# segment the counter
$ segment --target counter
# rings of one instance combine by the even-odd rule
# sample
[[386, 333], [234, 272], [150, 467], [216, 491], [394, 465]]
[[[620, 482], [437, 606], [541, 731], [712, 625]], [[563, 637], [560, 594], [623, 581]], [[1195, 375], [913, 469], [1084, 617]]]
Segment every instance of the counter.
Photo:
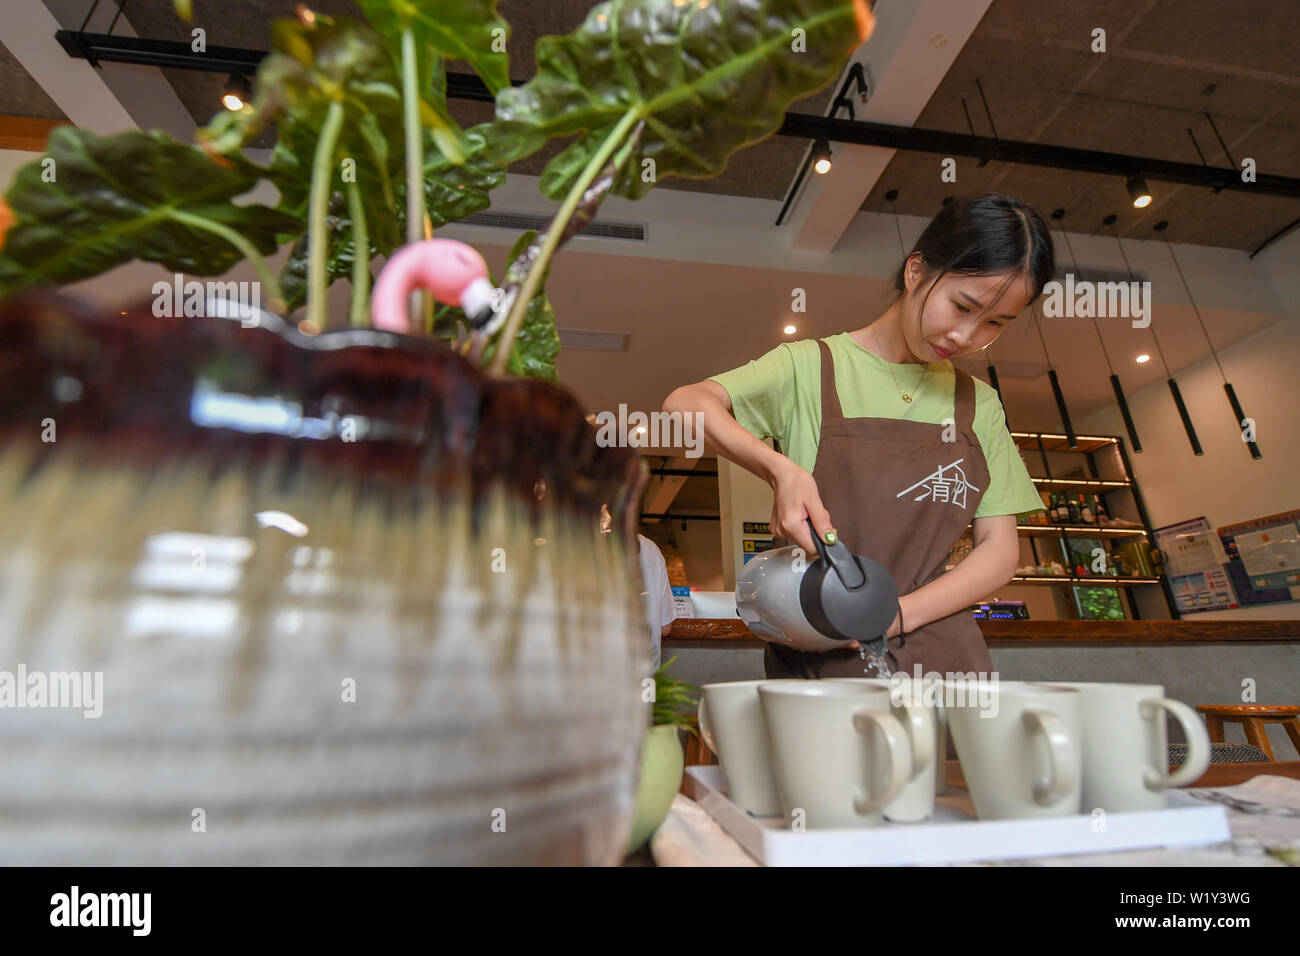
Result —
[[[1260, 621], [1188, 621], [1178, 620], [1072, 621], [1032, 621], [977, 621], [988, 647], [1155, 646], [1245, 643], [1300, 643], [1300, 620]], [[761, 647], [763, 640], [752, 632], [737, 618], [711, 619], [680, 618], [674, 621], [671, 634], [663, 639], [664, 646], [737, 642], [743, 642]]]

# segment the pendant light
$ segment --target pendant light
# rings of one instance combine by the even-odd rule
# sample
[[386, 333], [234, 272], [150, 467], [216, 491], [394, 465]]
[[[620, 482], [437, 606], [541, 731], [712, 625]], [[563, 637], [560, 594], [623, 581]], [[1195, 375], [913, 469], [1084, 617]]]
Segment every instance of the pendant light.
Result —
[[[1154, 224], [1153, 229], [1161, 234], [1186, 292], [1195, 315], [1201, 328], [1224, 383], [1224, 389], [1235, 417], [1236, 429], [1246, 429], [1247, 418], [1237, 398], [1232, 384], [1228, 382], [1220, 361], [1183, 273], [1165, 231], [1168, 225], [1166, 219]], [[1253, 459], [1258, 460], [1263, 456], [1256, 442], [1252, 439], [1245, 442]]]
[[[1115, 371], [1104, 342], [1094, 309], [1092, 321], [1110, 374], [1109, 378], [1120, 409], [1131, 444], [1136, 452], [1142, 452], [1141, 444], [1131, 417], [1125, 395], [1119, 378]], [[1065, 212], [1062, 208], [1052, 212], [1052, 218], [1061, 223], [1061, 234], [1077, 275], [1081, 281], [1083, 276], [1062, 221]]]
[[1041, 324], [1042, 313], [1040, 308], [1037, 312], [1035, 323], [1048, 367], [1048, 375], [1067, 440], [1068, 448], [1078, 449], [1078, 440], [1073, 428], [1056, 372], [1052, 364], [1042, 331]]
[[827, 138], [823, 135], [819, 135], [815, 140], [811, 156], [813, 168], [819, 174], [826, 174], [831, 170], [832, 166], [831, 150]]
[[[1156, 349], [1166, 373], [1168, 386], [1181, 418], [1190, 444], [1195, 455], [1200, 456], [1203, 452], [1181, 395], [1177, 382], [1170, 372], [1168, 365], [1155, 332], [1155, 325], [1153, 321], [1148, 327], [1152, 335]], [[1106, 225], [1110, 225], [1122, 259], [1129, 274], [1130, 282], [1137, 281], [1123, 248], [1122, 243], [1114, 226], [1117, 217], [1113, 214], [1107, 216], [1103, 221]]]
[[[1035, 323], [1048, 367], [1049, 379], [1067, 439], [1068, 448], [1077, 449], [1078, 445], [1077, 437], [1074, 431], [1056, 372], [1053, 366], [1046, 344], [1041, 325], [1042, 319], [1041, 308], [1037, 310]], [[1059, 218], [1064, 215], [1064, 210], [1059, 209], [1052, 213], [1052, 218]]]

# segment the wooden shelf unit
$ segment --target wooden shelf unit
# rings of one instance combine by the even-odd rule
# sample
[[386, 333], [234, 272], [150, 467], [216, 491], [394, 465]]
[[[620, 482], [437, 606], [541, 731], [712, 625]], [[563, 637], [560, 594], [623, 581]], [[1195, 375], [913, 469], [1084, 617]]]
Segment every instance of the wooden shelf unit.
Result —
[[[1050, 536], [1068, 547], [1070, 538], [1129, 539], [1153, 540], [1153, 529], [1139, 488], [1134, 478], [1123, 437], [1075, 435], [1076, 446], [1071, 449], [1068, 436], [1057, 433], [1011, 431], [1017, 447], [1023, 452], [1036, 488], [1049, 493], [1086, 493], [1104, 499], [1110, 514], [1116, 515], [1113, 496], [1122, 517], [1141, 522], [1141, 527], [1119, 527], [1071, 524], [1018, 524], [1018, 535], [1028, 538], [1035, 565], [1046, 563], [1057, 555], [1041, 561], [1037, 542]], [[1070, 587], [1081, 586], [1114, 587], [1124, 592], [1133, 619], [1140, 620], [1142, 615], [1133, 590], [1141, 587], [1156, 586], [1161, 587], [1171, 618], [1181, 619], [1165, 574], [1150, 575], [1040, 576], [1015, 575], [1011, 583]], [[1053, 474], [1051, 455], [1068, 454], [1082, 456], [1084, 476]]]

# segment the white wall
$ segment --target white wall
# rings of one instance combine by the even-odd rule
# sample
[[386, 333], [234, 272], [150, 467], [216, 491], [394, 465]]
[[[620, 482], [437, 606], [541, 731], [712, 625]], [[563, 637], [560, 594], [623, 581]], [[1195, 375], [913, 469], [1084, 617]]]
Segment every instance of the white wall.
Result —
[[724, 458], [718, 459], [721, 524], [720, 534], [722, 555], [722, 587], [726, 590], [734, 590], [737, 576], [743, 568], [743, 522], [748, 521], [770, 522], [774, 500], [772, 489], [766, 482]]
[[677, 524], [674, 531], [677, 546], [685, 568], [688, 585], [707, 591], [724, 590], [722, 563], [722, 549], [720, 544], [719, 527], [720, 522], [706, 521], [686, 521], [686, 532]]
[[[1262, 459], [1252, 459], [1223, 389], [1223, 377], [1212, 358], [1174, 373], [1205, 454], [1194, 456], [1167, 386], [1163, 382], [1127, 396], [1144, 450], [1129, 457], [1154, 527], [1205, 516], [1213, 528], [1300, 508], [1300, 428], [1296, 419], [1300, 381], [1300, 232], [1295, 232], [1260, 255], [1288, 317], [1219, 351], [1219, 361], [1247, 416], [1254, 418]], [[1300, 619], [1300, 601], [1190, 614], [1187, 619]], [[1123, 435], [1123, 422], [1113, 404], [1077, 422], [1079, 432]]]

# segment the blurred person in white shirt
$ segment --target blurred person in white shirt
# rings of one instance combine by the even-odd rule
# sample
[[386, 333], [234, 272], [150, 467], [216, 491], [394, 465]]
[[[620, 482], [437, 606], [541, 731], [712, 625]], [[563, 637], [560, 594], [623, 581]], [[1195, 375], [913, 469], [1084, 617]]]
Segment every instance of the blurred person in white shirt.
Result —
[[[661, 638], [669, 634], [672, 622], [676, 617], [675, 605], [667, 575], [666, 562], [656, 544], [638, 532], [639, 561], [643, 586], [642, 596], [650, 629], [651, 641], [651, 674], [658, 670], [661, 662]], [[612, 532], [612, 518], [606, 505], [601, 505], [601, 532], [608, 533]]]
[[645, 591], [647, 615], [651, 630], [652, 652], [651, 672], [657, 671], [661, 662], [661, 638], [670, 634], [672, 622], [677, 616], [666, 567], [666, 562], [657, 545], [647, 537], [638, 533], [639, 559]]

